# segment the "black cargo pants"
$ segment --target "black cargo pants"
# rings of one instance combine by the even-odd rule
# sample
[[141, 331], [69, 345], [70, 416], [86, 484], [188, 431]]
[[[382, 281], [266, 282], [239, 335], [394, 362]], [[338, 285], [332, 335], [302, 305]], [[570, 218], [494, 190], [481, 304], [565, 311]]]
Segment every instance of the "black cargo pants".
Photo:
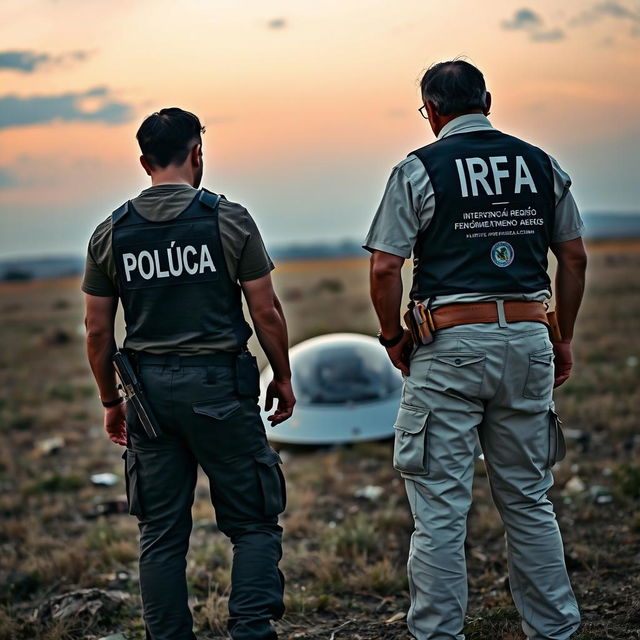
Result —
[[257, 387], [252, 398], [239, 395], [235, 366], [231, 360], [215, 356], [207, 357], [150, 356], [140, 358], [138, 370], [145, 392], [163, 431], [163, 436], [155, 441], [148, 440], [132, 406], [127, 406], [128, 448], [124, 453], [130, 514], [138, 516], [140, 533], [140, 585], [148, 640], [193, 640], [192, 619], [188, 606], [185, 570], [192, 520], [191, 511], [199, 464], [209, 478], [218, 527], [233, 543], [232, 585], [229, 601], [229, 632], [234, 640], [270, 640], [278, 637], [269, 620], [280, 618], [284, 611], [283, 596], [284, 578], [277, 565], [281, 557], [282, 528], [278, 525], [278, 514], [285, 509], [285, 487], [278, 454], [268, 445], [257, 401]]

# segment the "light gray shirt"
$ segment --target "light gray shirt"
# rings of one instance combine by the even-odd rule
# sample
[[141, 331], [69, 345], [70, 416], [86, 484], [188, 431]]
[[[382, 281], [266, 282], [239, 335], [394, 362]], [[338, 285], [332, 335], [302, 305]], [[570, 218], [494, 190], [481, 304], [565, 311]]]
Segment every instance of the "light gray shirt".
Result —
[[[419, 233], [427, 231], [435, 212], [435, 197], [433, 185], [423, 164], [415, 155], [411, 155], [394, 166], [385, 191], [363, 246], [370, 251], [378, 250], [407, 259], [411, 257]], [[584, 226], [574, 199], [570, 191], [571, 179], [560, 167], [555, 159], [549, 156], [553, 170], [556, 205], [554, 226], [550, 242], [559, 243], [581, 237]], [[440, 296], [432, 301], [433, 308], [450, 303], [504, 300], [530, 300], [546, 302], [552, 294], [548, 289], [533, 293], [514, 292], [507, 294], [476, 293]], [[445, 125], [438, 135], [438, 140], [451, 135], [494, 129], [487, 117], [481, 114], [468, 114], [456, 118]]]

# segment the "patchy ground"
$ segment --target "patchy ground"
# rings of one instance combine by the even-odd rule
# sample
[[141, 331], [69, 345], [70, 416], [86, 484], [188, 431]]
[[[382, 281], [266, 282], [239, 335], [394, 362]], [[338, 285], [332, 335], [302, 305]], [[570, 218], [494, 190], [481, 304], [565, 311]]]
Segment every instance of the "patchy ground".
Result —
[[[123, 631], [130, 640], [143, 638], [136, 570], [137, 530], [135, 519], [121, 513], [124, 489], [120, 451], [101, 434], [101, 411], [84, 356], [81, 302], [76, 279], [0, 286], [0, 320], [4, 346], [0, 358], [0, 487], [0, 640], [92, 640]], [[566, 558], [585, 620], [577, 640], [640, 639], [640, 440], [638, 433], [640, 339], [637, 332], [640, 307], [640, 248], [634, 245], [592, 247], [589, 292], [576, 341], [576, 376], [557, 393], [557, 405], [569, 438], [569, 456], [555, 469], [556, 485], [552, 493], [566, 545]], [[288, 613], [278, 625], [282, 638], [309, 640], [408, 640], [404, 617], [408, 603], [405, 563], [412, 524], [400, 478], [391, 467], [390, 441], [330, 449], [282, 449], [290, 499], [284, 520]], [[290, 319], [293, 342], [321, 332], [345, 330], [372, 332], [376, 329], [366, 296], [366, 263], [359, 261], [289, 264], [279, 271], [277, 285]], [[509, 593], [501, 524], [491, 503], [484, 470], [479, 463], [468, 535], [470, 602], [466, 631], [468, 640], [523, 639]], [[188, 573], [198, 638], [224, 638], [231, 552], [214, 523], [206, 483], [202, 477], [198, 489]], [[105, 472], [116, 474], [114, 486], [93, 486], [90, 475]], [[376, 499], [356, 497], [356, 491], [370, 485], [383, 489]]]

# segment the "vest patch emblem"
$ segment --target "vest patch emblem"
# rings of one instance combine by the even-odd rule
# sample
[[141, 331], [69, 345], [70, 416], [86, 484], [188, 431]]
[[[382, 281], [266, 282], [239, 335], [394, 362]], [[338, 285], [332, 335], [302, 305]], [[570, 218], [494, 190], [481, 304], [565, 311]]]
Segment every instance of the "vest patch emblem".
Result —
[[510, 243], [502, 241], [493, 245], [490, 253], [492, 262], [498, 267], [502, 268], [511, 265], [514, 259], [515, 255], [514, 249]]

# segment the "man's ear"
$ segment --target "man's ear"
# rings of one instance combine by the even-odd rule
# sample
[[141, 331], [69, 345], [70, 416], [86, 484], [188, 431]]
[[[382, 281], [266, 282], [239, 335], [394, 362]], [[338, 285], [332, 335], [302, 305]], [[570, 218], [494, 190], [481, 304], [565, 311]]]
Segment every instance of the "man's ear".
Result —
[[146, 158], [142, 155], [141, 155], [139, 159], [141, 164], [148, 176], [152, 176], [152, 169]]
[[430, 121], [434, 122], [435, 120], [439, 115], [433, 102], [427, 100], [425, 104], [429, 118]]
[[486, 94], [485, 104], [485, 108], [483, 110], [484, 115], [487, 116], [490, 114], [491, 107], [492, 103], [492, 98], [491, 93], [487, 91]]
[[192, 149], [190, 154], [191, 158], [191, 165], [194, 167], [199, 167], [202, 162], [202, 144], [198, 142]]

